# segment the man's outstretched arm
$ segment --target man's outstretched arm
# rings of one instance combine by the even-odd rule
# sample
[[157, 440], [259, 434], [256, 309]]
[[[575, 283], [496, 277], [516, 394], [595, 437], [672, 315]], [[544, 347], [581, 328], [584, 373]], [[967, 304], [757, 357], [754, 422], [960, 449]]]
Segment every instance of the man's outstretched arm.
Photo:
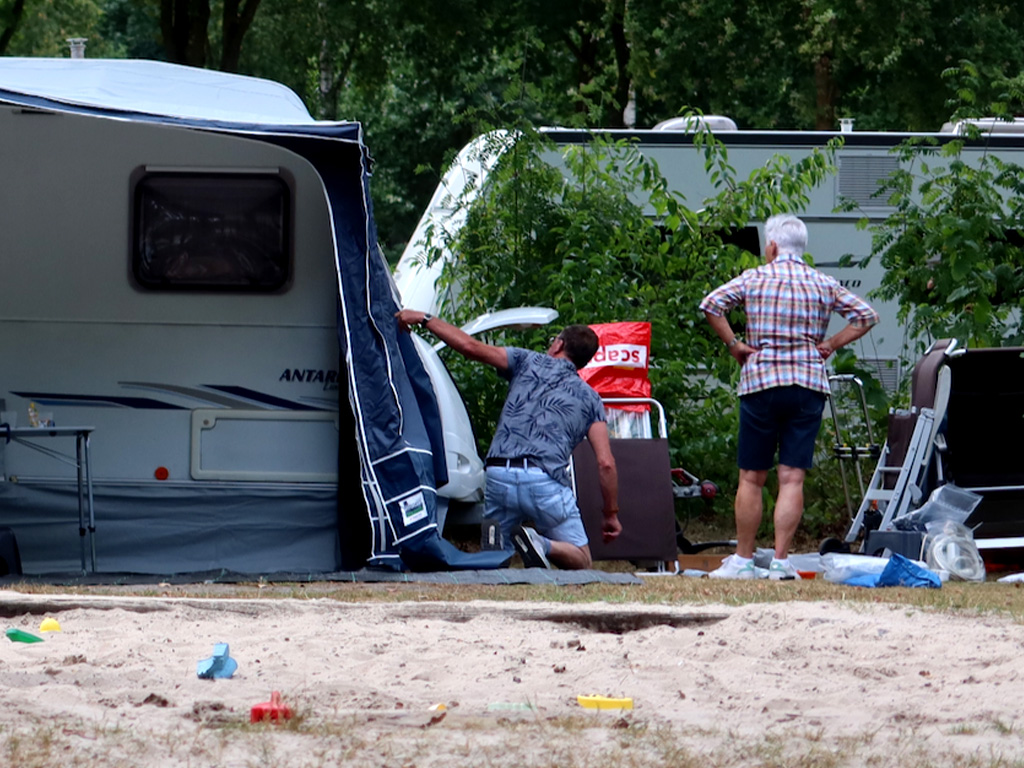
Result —
[[454, 350], [471, 360], [478, 361], [492, 366], [500, 370], [505, 370], [508, 366], [508, 357], [504, 347], [493, 346], [480, 341], [440, 318], [432, 316], [425, 322], [426, 313], [416, 310], [404, 309], [395, 314], [402, 330], [409, 331], [412, 326], [424, 327]]

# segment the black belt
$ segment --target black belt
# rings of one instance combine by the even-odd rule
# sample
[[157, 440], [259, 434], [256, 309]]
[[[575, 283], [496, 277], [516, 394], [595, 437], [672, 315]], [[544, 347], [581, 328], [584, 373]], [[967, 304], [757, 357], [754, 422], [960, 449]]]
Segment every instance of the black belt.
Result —
[[511, 469], [526, 469], [531, 467], [536, 468], [543, 469], [540, 463], [535, 459], [528, 457], [510, 458], [494, 457], [486, 458], [485, 466], [499, 466]]

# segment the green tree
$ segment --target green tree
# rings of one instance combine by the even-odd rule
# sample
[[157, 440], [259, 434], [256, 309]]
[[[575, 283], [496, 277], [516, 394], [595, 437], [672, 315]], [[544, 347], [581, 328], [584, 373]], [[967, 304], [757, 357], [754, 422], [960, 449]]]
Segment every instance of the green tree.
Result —
[[159, 9], [154, 5], [136, 0], [105, 0], [103, 7], [103, 14], [98, 27], [98, 32], [109, 48], [109, 56], [113, 58], [137, 58], [160, 60], [166, 58], [160, 40]]
[[[962, 154], [967, 143], [984, 145], [991, 137], [969, 122], [986, 114], [1011, 119], [1024, 103], [1024, 75], [1013, 78], [984, 76], [976, 65], [967, 62], [946, 72], [962, 103], [950, 119], [966, 121], [967, 134], [942, 144], [909, 140], [897, 149], [902, 168], [891, 176], [882, 191], [895, 209], [873, 232], [872, 259], [878, 258], [887, 271], [878, 292], [883, 298], [898, 300], [900, 321], [908, 325], [920, 353], [930, 339], [953, 337], [977, 347], [1024, 344], [1024, 218], [1024, 167], [984, 152], [976, 163], [968, 162]], [[986, 95], [999, 99], [988, 107]]]
[[627, 25], [633, 56], [631, 68], [637, 94], [638, 124], [649, 124], [673, 115], [682, 104], [733, 116], [742, 127], [835, 130], [837, 117], [855, 117], [860, 128], [877, 130], [935, 130], [948, 113], [939, 73], [964, 57], [1007, 74], [1024, 68], [1024, 7], [995, 0], [935, 4], [926, 0], [808, 0], [771, 4], [744, 3], [733, 0], [711, 3], [704, 0], [639, 0], [628, 5]]
[[397, 256], [439, 180], [436, 171], [460, 147], [495, 123], [506, 122], [527, 98], [533, 124], [623, 126], [631, 99], [630, 45], [625, 33], [626, 3], [622, 0], [551, 1], [519, 0], [511, 3], [494, 0], [335, 0], [264, 0], [239, 64], [244, 71], [281, 80], [299, 92], [316, 117], [362, 121], [376, 161], [372, 188], [381, 237], [387, 249]]
[[[808, 191], [830, 175], [835, 145], [798, 163], [778, 156], [746, 179], [738, 179], [729, 165], [726, 148], [706, 132], [699, 135], [695, 151], [704, 153], [707, 171], [720, 189], [713, 199], [688, 201], [669, 189], [656, 164], [626, 141], [611, 142], [596, 134], [590, 144], [570, 149], [552, 163], [552, 148], [526, 130], [469, 204], [467, 223], [454, 239], [440, 232], [433, 243], [437, 257], [446, 250], [459, 256], [447, 266], [443, 279], [459, 299], [444, 311], [460, 322], [482, 312], [522, 305], [546, 305], [559, 310], [558, 324], [648, 320], [652, 325], [651, 377], [653, 396], [667, 406], [675, 459], [707, 476], [733, 477], [736, 366], [707, 327], [696, 306], [711, 288], [759, 262], [757, 257], [729, 243], [730, 233], [774, 212], [798, 209], [806, 202]], [[503, 389], [493, 375], [452, 355], [448, 362], [473, 416], [478, 437], [485, 441], [493, 432]], [[508, 333], [501, 342], [539, 348], [550, 330]]]
[[632, 82], [631, 66], [632, 46], [626, 28], [629, 4], [624, 0], [523, 0], [499, 11], [495, 24], [499, 29], [506, 29], [503, 58], [523, 62], [523, 76], [538, 85], [546, 98], [545, 109], [564, 122], [572, 115], [583, 117], [586, 125], [594, 127], [622, 127], [631, 124]]
[[[414, 4], [378, 1], [367, 5], [392, 18], [393, 37], [365, 44], [362, 50], [380, 49], [379, 67], [334, 68], [349, 75], [341, 92], [337, 115], [362, 121], [378, 163], [373, 187], [382, 234], [392, 253], [400, 251], [437, 183], [437, 169], [473, 136], [514, 119], [515, 109], [528, 109], [530, 124], [584, 127], [649, 126], [678, 113], [682, 104], [733, 116], [743, 128], [835, 129], [837, 117], [855, 117], [858, 128], [881, 130], [935, 130], [948, 114], [938, 73], [963, 57], [1005, 74], [1024, 68], [1024, 8], [992, 0], [935, 5], [924, 0], [802, 0], [778, 4], [665, 0], [543, 0], [463, 0], [440, 9], [434, 0]], [[319, 51], [312, 51], [305, 60], [319, 63]]]
[[516, 73], [494, 59], [495, 40], [502, 40], [505, 31], [492, 28], [499, 11], [493, 0], [424, 0], [415, 3], [408, 0], [335, 0], [265, 0], [240, 63], [246, 72], [284, 81], [301, 95], [313, 114], [321, 119], [348, 119], [362, 122], [374, 159], [373, 195], [380, 236], [386, 250], [397, 256], [437, 183], [438, 175], [419, 172], [424, 168], [440, 168], [447, 153], [469, 141], [478, 129], [462, 117], [483, 104], [500, 99], [502, 90]]
[[[68, 38], [79, 37], [87, 38], [89, 51], [95, 55], [105, 55], [110, 51], [99, 31], [103, 10], [98, 0], [26, 0], [22, 3], [16, 0], [10, 5], [0, 0], [0, 53], [17, 56], [32, 56], [67, 57], [69, 53]], [[2, 42], [6, 34], [8, 43]]]

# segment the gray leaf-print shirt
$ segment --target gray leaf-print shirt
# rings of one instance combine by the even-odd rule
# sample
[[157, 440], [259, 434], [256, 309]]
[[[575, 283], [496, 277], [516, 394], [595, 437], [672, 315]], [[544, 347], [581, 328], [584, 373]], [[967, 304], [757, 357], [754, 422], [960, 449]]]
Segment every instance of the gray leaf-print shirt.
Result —
[[584, 439], [592, 423], [606, 420], [600, 396], [581, 378], [571, 361], [515, 347], [507, 347], [508, 368], [501, 374], [510, 381], [508, 394], [487, 457], [516, 458], [533, 457], [552, 478], [565, 485], [569, 485], [567, 467], [572, 451]]

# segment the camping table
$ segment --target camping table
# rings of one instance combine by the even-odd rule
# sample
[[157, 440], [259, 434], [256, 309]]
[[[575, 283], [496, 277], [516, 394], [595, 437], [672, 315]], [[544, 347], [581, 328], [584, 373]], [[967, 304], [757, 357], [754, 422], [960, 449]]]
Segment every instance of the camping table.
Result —
[[[96, 428], [89, 426], [10, 427], [6, 425], [0, 425], [0, 439], [12, 440], [28, 448], [75, 467], [77, 472], [78, 507], [79, 515], [79, 534], [81, 538], [81, 560], [83, 572], [87, 572], [86, 561], [86, 545], [85, 538], [88, 531], [91, 553], [91, 571], [96, 572], [95, 531], [95, 521], [89, 451], [91, 433]], [[38, 438], [76, 437], [76, 453], [73, 457], [52, 448], [32, 442]]]

